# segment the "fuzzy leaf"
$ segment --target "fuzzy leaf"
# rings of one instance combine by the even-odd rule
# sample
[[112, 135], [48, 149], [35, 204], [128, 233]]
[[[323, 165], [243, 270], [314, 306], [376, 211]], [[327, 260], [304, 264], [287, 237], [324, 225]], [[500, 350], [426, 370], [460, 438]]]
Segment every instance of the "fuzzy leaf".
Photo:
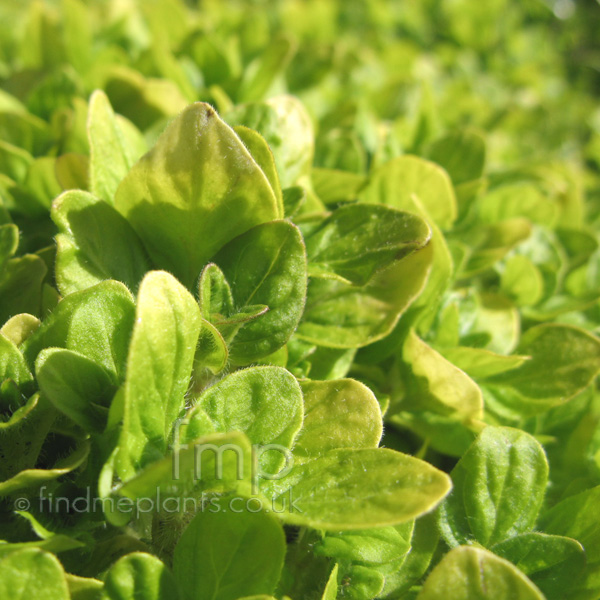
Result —
[[204, 266], [225, 243], [258, 224], [282, 217], [282, 212], [268, 179], [235, 133], [216, 114], [208, 104], [194, 103], [171, 122], [152, 150], [136, 163], [118, 187], [115, 198], [115, 206], [127, 219], [142, 240], [155, 266], [170, 271], [191, 290]]
[[184, 406], [201, 324], [200, 312], [197, 304], [189, 292], [169, 274], [164, 272], [151, 272], [143, 279], [137, 299], [136, 319], [128, 354], [128, 367], [125, 382], [125, 392], [123, 426], [119, 447], [117, 471], [124, 480], [135, 475], [136, 471], [145, 465], [164, 456], [173, 424]]

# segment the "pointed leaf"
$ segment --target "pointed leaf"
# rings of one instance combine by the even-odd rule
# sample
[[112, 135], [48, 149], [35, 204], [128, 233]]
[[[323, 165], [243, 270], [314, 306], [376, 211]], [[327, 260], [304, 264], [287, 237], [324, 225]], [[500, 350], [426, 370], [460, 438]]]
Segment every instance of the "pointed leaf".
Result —
[[171, 122], [152, 150], [136, 163], [119, 186], [115, 198], [115, 207], [127, 218], [142, 240], [155, 265], [170, 271], [188, 287], [192, 288], [206, 263], [226, 243], [257, 224], [279, 218], [281, 211], [268, 179], [234, 132], [220, 119], [208, 104], [196, 103], [187, 108]]
[[389, 449], [351, 449], [332, 450], [321, 457], [294, 467], [288, 475], [274, 482], [272, 489], [276, 495], [274, 502], [276, 506], [287, 509], [279, 515], [287, 523], [321, 529], [337, 531], [394, 525], [408, 521], [431, 510], [449, 492], [451, 484], [448, 476], [425, 462]]
[[109, 100], [105, 93], [97, 89], [90, 97], [87, 127], [90, 150], [90, 190], [92, 194], [112, 204], [118, 186], [134, 163], [141, 154], [138, 149], [131, 146], [126, 138], [114, 113]]

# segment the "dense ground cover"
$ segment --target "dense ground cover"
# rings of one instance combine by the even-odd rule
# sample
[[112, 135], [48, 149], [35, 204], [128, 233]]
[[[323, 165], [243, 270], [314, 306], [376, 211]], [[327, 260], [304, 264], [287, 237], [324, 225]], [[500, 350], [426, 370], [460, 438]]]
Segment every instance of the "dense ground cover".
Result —
[[600, 390], [600, 166], [599, 49], [600, 5], [593, 1], [424, 0], [420, 2], [305, 0], [184, 3], [180, 0], [23, 2], [0, 3], [0, 372], [0, 598], [139, 600], [397, 599], [590, 600], [600, 598]]

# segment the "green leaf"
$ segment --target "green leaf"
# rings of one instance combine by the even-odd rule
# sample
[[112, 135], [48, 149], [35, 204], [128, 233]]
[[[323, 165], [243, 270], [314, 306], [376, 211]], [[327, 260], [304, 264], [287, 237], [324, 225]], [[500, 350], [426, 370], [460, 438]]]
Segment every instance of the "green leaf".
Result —
[[25, 112], [21, 113], [13, 112], [2, 112], [0, 115], [0, 139], [5, 142], [9, 143], [26, 151], [33, 156], [37, 156], [44, 155], [46, 151], [51, 145], [51, 134], [48, 125], [41, 119]]
[[6, 260], [15, 254], [17, 250], [19, 242], [19, 230], [17, 226], [13, 224], [0, 225], [0, 268], [2, 268]]
[[323, 593], [321, 600], [336, 600], [338, 587], [337, 581], [338, 571], [338, 565], [336, 564], [333, 568], [330, 575]]
[[410, 549], [399, 569], [386, 575], [385, 585], [382, 595], [386, 597], [391, 594], [395, 594], [400, 597], [402, 593], [408, 591], [411, 587], [422, 579], [432, 560], [438, 544], [439, 536], [432, 513], [416, 519], [410, 543]]
[[[56, 479], [73, 471], [82, 465], [88, 457], [90, 446], [87, 442], [83, 442], [69, 455], [57, 461], [53, 468], [25, 468], [12, 477], [0, 483], [0, 495], [6, 495], [31, 488], [37, 488], [42, 484]], [[45, 438], [47, 431], [54, 420], [55, 413], [47, 410], [42, 404], [35, 413], [31, 415], [29, 421], [22, 420], [21, 426], [25, 425], [24, 430], [12, 433], [17, 434], [27, 453], [41, 445]], [[74, 547], [71, 538], [63, 539], [59, 538], [44, 546], [50, 551], [59, 551], [65, 540], [70, 549]], [[20, 444], [13, 441], [13, 448], [19, 449]], [[78, 541], [76, 547], [81, 545]], [[5, 457], [8, 452], [4, 451]]]
[[573, 580], [578, 578], [584, 569], [586, 561], [585, 552], [580, 543], [571, 538], [532, 532], [515, 536], [497, 544], [492, 549], [494, 553], [514, 564], [537, 585], [549, 600], [554, 599], [559, 600], [568, 596], [572, 588]]
[[55, 347], [73, 350], [88, 358], [120, 379], [124, 376], [130, 337], [135, 317], [133, 298], [128, 290], [123, 284], [113, 281], [105, 281], [83, 291], [72, 294], [60, 302], [55, 309], [44, 321], [38, 330], [25, 340], [21, 351], [32, 367], [38, 355], [44, 348]]
[[444, 415], [450, 415], [465, 422], [483, 418], [483, 402], [480, 389], [467, 375], [437, 352], [417, 336], [414, 331], [410, 330], [402, 347], [403, 377], [405, 385], [405, 397], [400, 403], [397, 409], [412, 411], [429, 410]]
[[310, 117], [300, 100], [292, 96], [285, 95], [274, 97], [260, 103], [243, 104], [228, 112], [225, 117], [228, 123], [232, 125], [243, 125], [259, 132], [265, 139], [273, 153], [282, 189], [301, 183], [309, 175], [313, 160], [314, 150], [314, 137], [312, 121]]
[[483, 546], [490, 547], [510, 537], [527, 532], [533, 528], [543, 500], [548, 477], [548, 464], [542, 447], [532, 436], [520, 430], [504, 427], [493, 427], [487, 426], [451, 472], [454, 487], [452, 492], [439, 508], [439, 524], [443, 538], [452, 547], [467, 543], [477, 542]]
[[457, 216], [457, 209], [456, 200], [450, 179], [445, 171], [440, 167], [430, 162], [417, 157], [407, 155], [393, 159], [375, 170], [371, 175], [367, 184], [360, 192], [359, 199], [364, 202], [389, 205], [399, 210], [414, 211], [411, 195], [416, 195], [423, 204], [427, 212], [439, 227], [443, 229], [449, 229]]
[[483, 174], [486, 155], [485, 139], [480, 133], [470, 130], [462, 130], [447, 134], [433, 142], [429, 148], [428, 155], [429, 159], [443, 167], [451, 178], [454, 185], [458, 185], [467, 182], [479, 179]]
[[[184, 445], [180, 445], [179, 435], [176, 431], [172, 446], [173, 452], [162, 459], [151, 463], [136, 476], [117, 489], [115, 494], [117, 510], [130, 516], [135, 514], [135, 504], [119, 506], [118, 497], [134, 500], [141, 498], [157, 499], [157, 492], [163, 499], [164, 503], [154, 507], [159, 508], [165, 507], [169, 513], [173, 513], [173, 506], [167, 499], [182, 500], [184, 504], [175, 504], [176, 509], [190, 510], [190, 504], [185, 504], [188, 498], [195, 510], [208, 510], [202, 493], [211, 492], [221, 493], [237, 491], [245, 495], [250, 495], [253, 464], [252, 450], [250, 442], [244, 434], [239, 432], [221, 433], [211, 433], [195, 439]], [[181, 437], [186, 436], [183, 427]]]
[[[197, 92], [192, 82], [190, 77], [183, 66], [182, 61], [177, 59], [169, 47], [169, 43], [165, 34], [165, 17], [156, 17], [150, 21], [152, 30], [153, 38], [152, 48], [150, 49], [154, 63], [159, 73], [165, 80], [169, 80], [176, 85], [181, 94], [188, 102], [194, 102], [197, 98]], [[154, 2], [154, 9], [162, 6], [166, 9], [167, 21], [171, 22], [173, 18], [173, 12], [182, 5], [175, 2], [171, 2], [163, 5]], [[179, 35], [188, 28], [181, 29]], [[157, 10], [151, 11], [156, 15]], [[187, 25], [187, 19], [183, 22]], [[145, 3], [144, 7], [149, 6]], [[158, 21], [160, 18], [160, 25]]]
[[506, 372], [519, 367], [529, 360], [528, 356], [512, 355], [508, 356], [497, 354], [485, 349], [462, 346], [443, 348], [439, 351], [447, 360], [471, 377], [475, 379], [482, 379]]
[[284, 70], [295, 51], [295, 45], [292, 39], [281, 35], [273, 39], [264, 49], [260, 56], [255, 59], [246, 69], [238, 90], [238, 98], [239, 102], [260, 100], [266, 94], [273, 82], [276, 76], [280, 74]]
[[21, 257], [7, 260], [0, 272], [0, 323], [4, 323], [10, 318], [17, 314], [25, 312], [36, 316], [41, 314], [41, 305], [42, 285], [47, 273], [47, 267], [43, 260], [36, 255], [28, 254]]
[[279, 204], [280, 214], [284, 215], [284, 209], [282, 192], [273, 155], [265, 139], [257, 132], [241, 125], [233, 128], [235, 132], [244, 144], [267, 178], [276, 197]]
[[284, 213], [286, 218], [292, 218], [298, 213], [306, 201], [307, 199], [307, 192], [305, 188], [298, 186], [293, 186], [284, 189], [282, 192], [282, 199], [284, 206]]
[[154, 78], [146, 78], [139, 72], [122, 65], [108, 65], [109, 71], [103, 79], [103, 88], [108, 96], [115, 111], [129, 119], [143, 131], [157, 122], [157, 120], [175, 116], [178, 112], [184, 110], [188, 102], [180, 91], [175, 83], [169, 80]]
[[294, 456], [304, 461], [321, 456], [331, 450], [342, 448], [377, 448], [382, 434], [382, 418], [379, 404], [371, 390], [361, 383], [350, 378], [325, 382], [301, 380], [301, 385], [304, 396], [304, 423], [294, 446]]
[[321, 529], [338, 531], [395, 525], [408, 521], [431, 510], [450, 491], [451, 483], [447, 475], [421, 460], [384, 448], [372, 449], [347, 449], [333, 450], [314, 460], [295, 466], [289, 474], [273, 483], [271, 489], [275, 493], [274, 504], [286, 510], [279, 515], [287, 523]]
[[282, 212], [268, 179], [234, 132], [220, 119], [208, 104], [197, 103], [190, 106], [171, 122], [152, 150], [136, 163], [119, 186], [115, 198], [115, 206], [127, 219], [141, 238], [154, 264], [171, 272], [189, 288], [193, 287], [203, 267], [222, 246], [255, 225], [281, 217]]
[[470, 277], [483, 272], [491, 267], [507, 255], [509, 251], [529, 237], [532, 232], [532, 225], [527, 219], [519, 218], [512, 218], [487, 226], [478, 226], [471, 242], [472, 250], [460, 273], [460, 278]]
[[209, 435], [214, 434], [216, 430], [215, 425], [206, 412], [200, 407], [196, 405], [188, 411], [183, 419], [177, 422], [174, 434], [173, 445], [174, 449], [177, 445], [184, 447], [190, 444], [194, 444], [197, 439]]
[[431, 573], [425, 582], [416, 600], [445, 600], [449, 598], [453, 600], [478, 600], [489, 597], [491, 591], [495, 600], [544, 600], [544, 596], [530, 580], [512, 564], [486, 550], [472, 547], [460, 546], [448, 553]]
[[0, 562], [0, 597], [18, 600], [26, 600], [32, 598], [48, 598], [52, 600], [69, 600], [70, 596], [62, 567], [58, 559], [50, 553], [35, 549], [24, 549], [9, 555]]
[[56, 177], [56, 158], [49, 156], [34, 159], [34, 161], [29, 168], [24, 185], [28, 193], [40, 207], [40, 214], [45, 216], [52, 203], [53, 199], [60, 194], [62, 190]]
[[583, 573], [574, 581], [571, 575], [569, 580], [571, 593], [579, 593], [581, 598], [591, 598], [597, 595], [600, 588], [600, 529], [597, 517], [597, 509], [600, 498], [600, 485], [565, 498], [540, 516], [539, 526], [545, 533], [554, 535], [563, 536], [577, 540], [584, 547], [586, 562], [586, 567]]
[[135, 292], [141, 280], [150, 267], [145, 251], [138, 237], [126, 220], [110, 205], [86, 192], [76, 190], [66, 192], [57, 198], [52, 207], [51, 215], [60, 232], [57, 238], [56, 278], [61, 294], [66, 295], [87, 288], [106, 279], [114, 279], [122, 282]]
[[507, 260], [501, 276], [501, 289], [520, 306], [533, 306], [542, 298], [544, 290], [544, 284], [543, 277], [540, 271], [530, 259], [525, 256], [516, 254]]
[[478, 203], [478, 207], [481, 220], [485, 223], [493, 223], [507, 219], [518, 217], [524, 217], [538, 224], [550, 226], [555, 222], [558, 214], [558, 206], [554, 203], [548, 201], [548, 197], [540, 186], [530, 182], [514, 182], [494, 187], [488, 191]]
[[108, 406], [116, 391], [114, 379], [111, 374], [91, 360], [76, 352], [57, 348], [47, 348], [40, 353], [36, 360], [36, 375], [41, 392], [60, 411], [88, 432], [102, 432], [105, 426], [108, 414]]
[[346, 562], [359, 563], [365, 566], [371, 565], [375, 567], [404, 558], [411, 548], [411, 539], [415, 522], [410, 522], [392, 527], [366, 529], [368, 530], [326, 534], [322, 541], [314, 548], [317, 554], [333, 557], [340, 562]]
[[315, 192], [321, 201], [327, 205], [346, 200], [352, 200], [357, 198], [360, 188], [364, 185], [366, 178], [362, 175], [356, 173], [334, 169], [314, 168], [311, 173], [311, 178]]
[[66, 575], [66, 579], [71, 597], [71, 600], [98, 600], [98, 599], [103, 588], [103, 582], [93, 578], [81, 577], [68, 573]]
[[118, 186], [134, 163], [144, 153], [145, 148], [133, 147], [126, 138], [114, 113], [109, 100], [104, 92], [97, 90], [90, 96], [87, 127], [90, 150], [90, 190], [92, 194], [112, 204]]
[[383, 270], [394, 261], [402, 258], [426, 244], [431, 234], [429, 228], [423, 220], [414, 215], [397, 211], [383, 206], [356, 204], [339, 208], [316, 229], [306, 236], [306, 245], [309, 262], [309, 274], [313, 276], [334, 273], [345, 281], [357, 285], [365, 285], [377, 271]]
[[74, 65], [78, 72], [84, 72], [89, 68], [92, 58], [93, 36], [91, 24], [91, 16], [86, 9], [86, 5], [79, 0], [62, 0], [63, 28], [63, 36], [66, 54], [70, 62]]
[[23, 183], [26, 177], [28, 171], [34, 159], [27, 151], [19, 147], [0, 140], [0, 172], [9, 177], [17, 183]]
[[412, 200], [416, 211], [429, 223], [432, 231], [431, 239], [428, 245], [431, 256], [431, 268], [427, 282], [415, 305], [415, 310], [420, 310], [422, 314], [417, 322], [419, 333], [423, 334], [430, 330], [438, 308], [448, 287], [451, 283], [455, 271], [454, 260], [445, 237], [440, 229], [432, 220], [417, 197], [413, 196]]
[[474, 297], [476, 306], [471, 308], [473, 319], [465, 319], [465, 326], [461, 333], [460, 342], [466, 345], [477, 346], [499, 354], [508, 354], [513, 352], [518, 342], [521, 329], [519, 312], [512, 302], [502, 295], [488, 292]]
[[202, 319], [200, 335], [196, 351], [194, 365], [195, 371], [199, 368], [207, 368], [215, 374], [221, 372], [227, 365], [229, 355], [226, 342], [216, 327], [206, 320]]
[[5, 112], [19, 114], [24, 114], [28, 112], [24, 104], [16, 98], [16, 97], [5, 90], [0, 90], [0, 111]]
[[108, 571], [104, 579], [104, 587], [100, 596], [100, 600], [130, 600], [134, 598], [138, 600], [164, 600], [168, 599], [178, 600], [180, 597], [177, 583], [165, 564], [152, 555], [140, 552], [134, 552], [123, 557], [114, 564]]
[[83, 154], [71, 153], [67, 153], [56, 158], [55, 170], [57, 180], [63, 190], [67, 190], [78, 189], [85, 190], [89, 189], [89, 157]]
[[0, 381], [7, 379], [11, 379], [19, 386], [27, 383], [33, 381], [33, 377], [23, 356], [15, 344], [2, 334], [0, 337]]
[[173, 561], [175, 575], [181, 586], [183, 599], [188, 600], [236, 600], [242, 596], [273, 593], [281, 572], [285, 551], [285, 539], [282, 527], [273, 516], [264, 512], [251, 512], [233, 507], [224, 499], [220, 502], [212, 503], [209, 510], [197, 514], [188, 526], [176, 547]]
[[[25, 424], [30, 425], [26, 418], [30, 416], [35, 416], [31, 421], [35, 422], [37, 417], [41, 414], [45, 416], [49, 413], [54, 417], [54, 410], [47, 410], [50, 408], [49, 403], [41, 402], [39, 393], [35, 393], [27, 399], [22, 406], [21, 406], [5, 420], [0, 420], [0, 430], [4, 433], [8, 433], [7, 439], [0, 439], [0, 443], [7, 449], [15, 440], [14, 437], [19, 427]], [[15, 393], [15, 403], [17, 404], [22, 400], [20, 391], [13, 382], [16, 388]], [[4, 386], [1, 388], [3, 393], [6, 389]]]
[[[270, 354], [285, 344], [298, 325], [304, 305], [306, 290], [306, 259], [304, 245], [300, 231], [287, 221], [276, 221], [255, 227], [227, 244], [213, 259], [220, 268], [231, 288], [235, 311], [243, 312], [245, 307], [260, 305], [268, 306], [269, 311], [258, 318], [242, 325], [230, 346], [230, 358], [238, 364], [247, 364]], [[227, 331], [223, 329], [224, 337], [228, 338]]]
[[224, 320], [235, 314], [235, 310], [234, 301], [231, 288], [225, 276], [219, 267], [212, 262], [204, 267], [201, 274], [199, 282], [199, 303], [202, 315], [205, 319], [213, 321], [216, 319]]
[[379, 597], [384, 585], [385, 580], [384, 575], [372, 568], [359, 565], [352, 565], [346, 572], [342, 574], [342, 584], [344, 591], [344, 595], [352, 600], [368, 600]]
[[322, 346], [337, 348], [354, 348], [364, 346], [386, 337], [392, 331], [401, 315], [415, 299], [421, 291], [427, 279], [431, 262], [431, 252], [425, 247], [394, 263], [384, 270], [376, 274], [366, 286], [360, 287], [328, 279], [312, 279], [308, 287], [306, 306], [297, 334], [302, 340]]
[[125, 399], [122, 430], [117, 465], [117, 470], [123, 480], [133, 477], [141, 467], [164, 456], [173, 424], [184, 406], [201, 324], [200, 312], [197, 304], [189, 292], [171, 275], [165, 272], [155, 271], [148, 274], [142, 282], [137, 300], [136, 319], [128, 354], [128, 367], [125, 382]]
[[472, 431], [478, 429], [478, 423], [483, 417], [483, 402], [481, 390], [476, 383], [462, 371], [423, 341], [411, 330], [406, 337], [398, 365], [403, 387], [391, 404], [388, 413], [392, 421], [414, 430], [428, 440], [434, 448], [452, 455], [461, 455], [474, 437]]
[[[289, 449], [302, 425], [303, 415], [302, 392], [295, 378], [283, 368], [266, 366], [249, 368], [232, 373], [206, 390], [198, 399], [196, 405], [206, 413], [220, 432], [240, 431], [246, 434], [252, 443], [259, 446], [275, 445]], [[260, 463], [263, 470], [270, 474], [277, 474], [285, 458], [279, 450], [275, 455], [271, 451], [263, 454]]]
[[312, 379], [321, 380], [334, 380], [343, 378], [347, 375], [353, 364], [356, 354], [356, 349], [342, 349], [318, 347], [310, 356], [310, 375]]
[[[58, 534], [48, 530], [39, 523], [32, 514], [25, 511], [15, 511], [15, 514], [29, 522], [34, 534], [40, 539], [35, 541], [16, 543], [0, 543], [0, 558], [19, 550], [31, 548], [36, 548], [57, 554], [59, 553], [85, 547], [82, 542], [63, 534]], [[40, 499], [40, 507], [42, 503]]]
[[486, 383], [498, 398], [501, 403], [516, 412], [528, 415], [543, 411], [567, 401], [587, 387], [600, 371], [600, 340], [586, 331], [572, 326], [557, 324], [544, 324], [529, 329], [522, 337], [517, 350], [519, 354], [532, 357], [518, 368], [489, 378]]
[[332, 581], [332, 568], [337, 571], [329, 558], [316, 556], [313, 550], [315, 544], [319, 542], [321, 537], [320, 533], [309, 529], [288, 529], [285, 534], [296, 532], [288, 541], [283, 571], [276, 592], [277, 598], [321, 598], [326, 589], [335, 599], [337, 590], [337, 577]]
[[16, 345], [19, 346], [33, 333], [38, 329], [41, 324], [40, 320], [32, 315], [23, 312], [22, 314], [16, 315], [7, 321], [0, 330], [1, 334]]

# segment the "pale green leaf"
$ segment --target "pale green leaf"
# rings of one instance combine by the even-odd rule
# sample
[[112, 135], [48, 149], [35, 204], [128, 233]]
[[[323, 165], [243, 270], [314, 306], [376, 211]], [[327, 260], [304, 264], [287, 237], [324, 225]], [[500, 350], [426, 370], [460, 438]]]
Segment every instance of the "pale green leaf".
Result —
[[78, 352], [120, 378], [124, 376], [130, 335], [134, 324], [135, 310], [132, 295], [123, 284], [115, 281], [105, 281], [83, 291], [72, 294], [60, 301], [56, 308], [44, 321], [37, 331], [25, 340], [22, 348], [23, 353], [29, 364], [33, 365], [40, 351], [48, 347], [64, 348]]
[[457, 216], [457, 208], [455, 194], [448, 174], [440, 167], [430, 162], [415, 156], [405, 155], [391, 160], [375, 170], [371, 175], [367, 184], [359, 194], [359, 199], [364, 202], [388, 205], [400, 210], [413, 211], [411, 196], [416, 195], [420, 200], [433, 221], [442, 229], [450, 228]]
[[[239, 364], [246, 364], [270, 354], [285, 344], [298, 325], [304, 306], [307, 282], [305, 249], [300, 231], [291, 223], [284, 221], [277, 221], [257, 226], [228, 243], [214, 258], [215, 263], [220, 267], [231, 287], [233, 303], [237, 312], [244, 312], [244, 307], [266, 306], [269, 310], [257, 318], [246, 323], [241, 322], [230, 347], [230, 357]], [[227, 328], [222, 329], [225, 338], [229, 337]], [[259, 312], [265, 312], [263, 307]]]
[[460, 546], [448, 553], [431, 573], [425, 582], [417, 600], [472, 600], [482, 600], [493, 595], [494, 600], [545, 600], [541, 592], [525, 575], [509, 562], [486, 550], [472, 547]]
[[53, 202], [51, 216], [61, 232], [57, 237], [56, 279], [63, 296], [87, 288], [106, 279], [114, 279], [122, 282], [135, 292], [146, 271], [150, 271], [150, 265], [144, 249], [138, 237], [126, 220], [109, 204], [84, 191], [75, 190], [64, 193]]
[[70, 596], [62, 567], [57, 558], [50, 553], [35, 549], [25, 549], [9, 555], [0, 562], [0, 597], [15, 600], [28, 600], [32, 598], [47, 598], [51, 600], [69, 600]]
[[441, 505], [439, 511], [439, 522], [442, 535], [450, 547], [476, 542], [486, 547], [490, 547], [510, 537], [530, 531], [534, 526], [544, 497], [548, 476], [548, 463], [543, 449], [532, 436], [520, 430], [504, 427], [493, 427], [487, 426], [451, 472], [453, 491]]
[[235, 133], [220, 119], [209, 105], [195, 102], [170, 123], [152, 150], [136, 163], [119, 186], [115, 198], [115, 206], [128, 220], [140, 237], [155, 265], [170, 271], [189, 288], [193, 287], [203, 267], [223, 245], [255, 225], [281, 217], [281, 209], [266, 176]]
[[132, 147], [128, 142], [116, 118], [109, 100], [104, 91], [98, 90], [92, 94], [89, 103], [89, 109], [87, 127], [90, 150], [90, 190], [92, 194], [112, 204], [118, 185], [141, 154], [138, 148]]
[[235, 508], [224, 499], [219, 502], [211, 503], [211, 508], [196, 515], [184, 532], [175, 550], [173, 562], [175, 575], [181, 586], [183, 599], [188, 600], [236, 600], [243, 596], [272, 593], [279, 578], [285, 553], [285, 540], [283, 529], [274, 516], [262, 511], [256, 512]]
[[100, 600], [165, 600], [169, 599], [176, 600], [180, 599], [177, 583], [165, 564], [156, 557], [146, 553], [134, 552], [123, 557], [112, 566], [106, 574]]
[[115, 381], [111, 374], [88, 358], [74, 351], [56, 348], [47, 348], [40, 353], [36, 360], [36, 375], [41, 392], [58, 409], [86, 431], [101, 432], [105, 427], [108, 414], [108, 406], [116, 391]]
[[426, 223], [416, 215], [405, 213], [386, 207], [361, 204], [355, 204], [339, 208], [317, 228], [306, 237], [306, 245], [309, 264], [309, 274], [318, 276], [321, 272], [333, 272], [344, 280], [356, 285], [365, 285], [377, 271], [383, 270], [394, 261], [402, 258], [423, 246], [429, 241], [431, 233]]
[[432, 510], [450, 490], [451, 484], [448, 476], [425, 462], [389, 449], [380, 448], [376, 449], [343, 449], [331, 451], [318, 458], [294, 467], [288, 475], [274, 482], [271, 489], [275, 494], [274, 501], [279, 510], [284, 509], [280, 516], [286, 523], [308, 526], [319, 529], [339, 531], [400, 524]]
[[142, 282], [137, 299], [136, 318], [128, 354], [128, 367], [125, 382], [125, 397], [123, 423], [117, 467], [120, 475], [124, 480], [134, 476], [137, 470], [147, 464], [164, 456], [173, 424], [183, 408], [191, 374], [201, 323], [200, 311], [193, 297], [173, 276], [165, 272], [155, 271], [149, 273]]
[[302, 428], [294, 446], [294, 455], [303, 461], [320, 456], [331, 450], [339, 448], [376, 448], [382, 435], [382, 416], [377, 400], [369, 388], [357, 381], [349, 379], [330, 381], [301, 381], [302, 391], [304, 395], [304, 420]]
[[[303, 415], [302, 392], [295, 378], [287, 371], [279, 367], [265, 366], [240, 370], [229, 375], [210, 387], [198, 398], [196, 406], [201, 408], [210, 418], [219, 432], [241, 431], [246, 434], [251, 442], [258, 446], [276, 445], [280, 448], [290, 448], [302, 424]], [[278, 450], [267, 452], [261, 456], [260, 465], [268, 474], [277, 474], [285, 457]]]

